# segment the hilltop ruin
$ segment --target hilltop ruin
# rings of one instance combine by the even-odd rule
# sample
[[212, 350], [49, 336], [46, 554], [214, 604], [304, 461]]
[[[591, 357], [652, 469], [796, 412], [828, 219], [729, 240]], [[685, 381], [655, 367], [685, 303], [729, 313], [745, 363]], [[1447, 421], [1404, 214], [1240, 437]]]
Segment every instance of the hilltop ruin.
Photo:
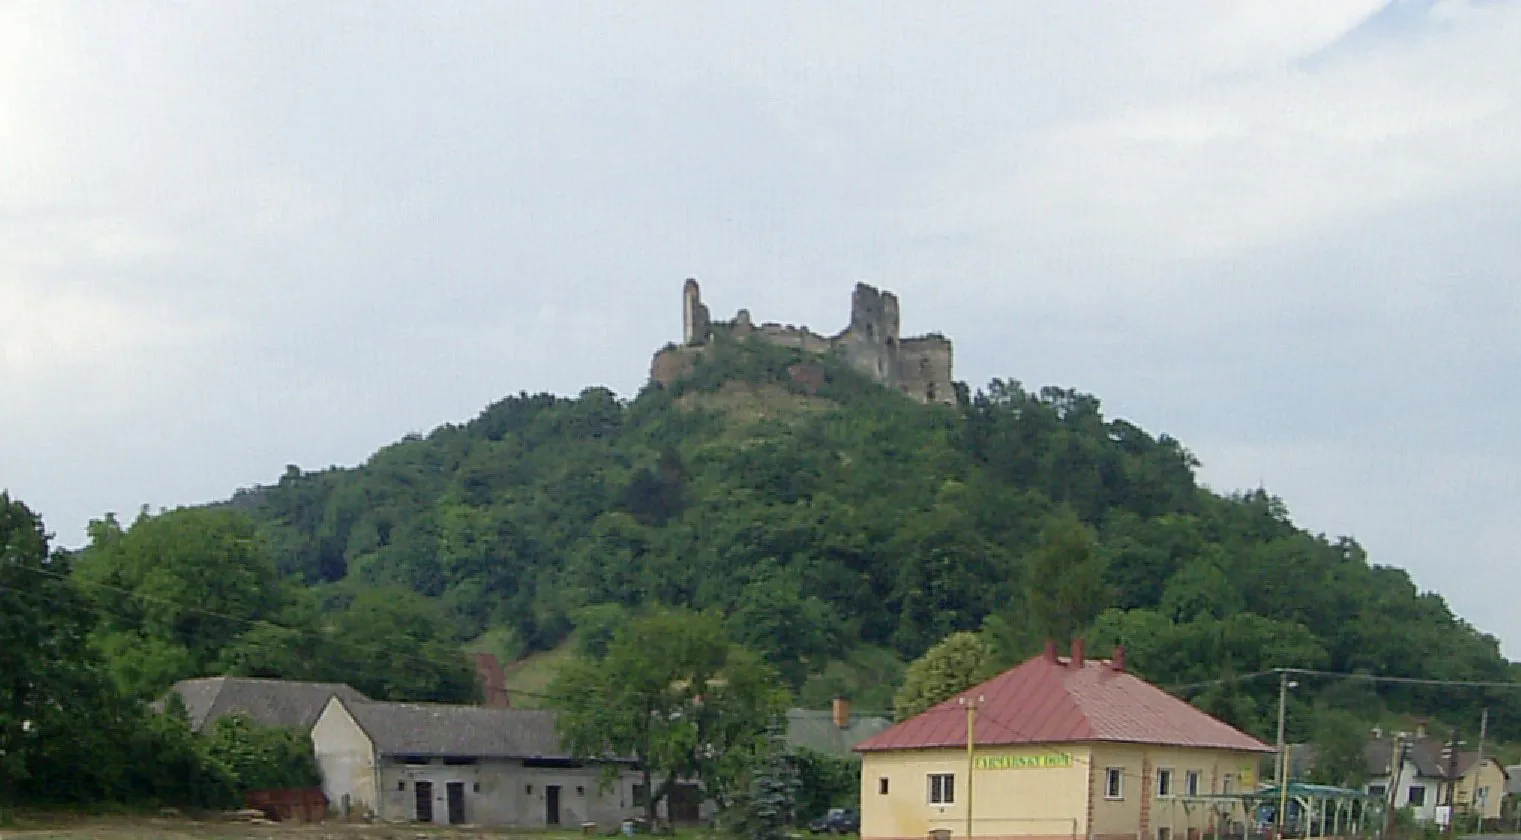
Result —
[[906, 338], [899, 337], [899, 304], [896, 295], [859, 282], [853, 292], [849, 326], [830, 338], [801, 327], [772, 323], [754, 324], [748, 311], [742, 308], [731, 321], [715, 321], [701, 300], [700, 287], [695, 279], [686, 280], [682, 292], [683, 336], [682, 345], [668, 347], [656, 354], [652, 364], [651, 379], [668, 386], [690, 370], [698, 349], [721, 337], [737, 339], [755, 338], [783, 346], [820, 354], [838, 352], [843, 359], [866, 376], [923, 403], [951, 403], [955, 401], [952, 373], [953, 354], [951, 340], [937, 334]]

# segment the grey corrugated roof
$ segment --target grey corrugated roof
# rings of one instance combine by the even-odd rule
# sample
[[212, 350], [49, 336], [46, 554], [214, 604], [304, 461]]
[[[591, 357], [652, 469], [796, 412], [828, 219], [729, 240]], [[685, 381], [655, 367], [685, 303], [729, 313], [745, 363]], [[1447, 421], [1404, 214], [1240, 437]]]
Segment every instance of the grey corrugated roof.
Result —
[[180, 695], [186, 707], [192, 730], [199, 732], [220, 717], [237, 713], [245, 714], [261, 725], [287, 727], [303, 730], [309, 729], [320, 715], [329, 698], [335, 695], [352, 702], [368, 701], [365, 696], [348, 685], [335, 683], [320, 683], [233, 677], [212, 677], [184, 680], [175, 684], [170, 691]]
[[344, 702], [344, 706], [370, 738], [379, 754], [395, 756], [403, 755], [496, 758], [571, 758], [561, 746], [556, 729], [556, 714], [548, 710], [510, 709], [435, 704], [376, 702]]
[[833, 712], [802, 709], [791, 709], [787, 713], [786, 743], [792, 749], [804, 748], [825, 754], [840, 757], [851, 757], [855, 746], [866, 739], [891, 727], [891, 721], [885, 717], [862, 716], [852, 716], [845, 728], [840, 727], [834, 722]]

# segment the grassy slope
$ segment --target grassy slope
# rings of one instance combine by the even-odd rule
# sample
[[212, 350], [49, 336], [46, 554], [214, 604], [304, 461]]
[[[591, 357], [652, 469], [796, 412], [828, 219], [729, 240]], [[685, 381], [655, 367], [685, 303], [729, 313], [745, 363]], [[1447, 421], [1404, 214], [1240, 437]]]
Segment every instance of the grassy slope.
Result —
[[551, 650], [536, 653], [505, 667], [505, 679], [509, 696], [513, 705], [519, 708], [543, 708], [548, 703], [542, 695], [546, 694], [550, 685], [561, 666], [574, 655], [572, 645], [568, 642]]

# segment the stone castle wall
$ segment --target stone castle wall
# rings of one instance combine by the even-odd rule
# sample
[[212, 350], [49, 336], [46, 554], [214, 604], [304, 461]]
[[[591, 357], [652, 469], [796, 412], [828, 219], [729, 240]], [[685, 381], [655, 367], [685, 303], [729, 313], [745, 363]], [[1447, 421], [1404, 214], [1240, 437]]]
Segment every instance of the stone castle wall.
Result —
[[899, 302], [895, 295], [860, 282], [853, 292], [849, 325], [841, 332], [829, 338], [802, 327], [773, 323], [753, 324], [748, 310], [740, 310], [732, 321], [714, 321], [702, 301], [697, 280], [689, 278], [683, 286], [683, 345], [659, 351], [652, 363], [651, 377], [667, 386], [691, 371], [695, 350], [722, 336], [736, 339], [757, 338], [782, 346], [820, 354], [837, 351], [850, 365], [881, 384], [896, 389], [918, 401], [929, 403], [954, 403], [953, 371], [952, 342], [940, 335], [931, 335], [902, 339], [899, 334], [900, 320]]

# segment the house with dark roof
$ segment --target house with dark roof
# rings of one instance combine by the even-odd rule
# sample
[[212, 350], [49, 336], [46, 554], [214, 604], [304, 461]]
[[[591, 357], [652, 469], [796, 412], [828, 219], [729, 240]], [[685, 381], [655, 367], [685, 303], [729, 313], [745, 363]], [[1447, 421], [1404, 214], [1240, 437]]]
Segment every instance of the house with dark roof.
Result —
[[[182, 680], [172, 686], [169, 692], [179, 696], [185, 706], [192, 731], [202, 732], [218, 718], [234, 714], [244, 714], [261, 726], [291, 728], [304, 732], [313, 726], [330, 698], [337, 696], [351, 702], [366, 701], [365, 695], [345, 684], [234, 677], [208, 677]], [[153, 705], [161, 712], [167, 702], [168, 695]]]
[[1052, 643], [1039, 655], [857, 745], [862, 756], [861, 833], [863, 840], [906, 840], [944, 831], [955, 837], [1117, 840], [1191, 840], [1211, 831], [1222, 833], [1248, 818], [1240, 801], [1226, 795], [1256, 790], [1256, 767], [1271, 747], [1125, 671], [1123, 649], [1107, 660], [1088, 660], [1080, 639], [1063, 658]]
[[[532, 827], [577, 826], [592, 822], [605, 829], [643, 813], [641, 777], [631, 762], [589, 762], [576, 759], [560, 744], [553, 711], [418, 703], [357, 702], [333, 696], [310, 732], [329, 803], [342, 813], [369, 816], [384, 821]], [[604, 772], [611, 764], [617, 771], [610, 782]]]
[[[1426, 822], [1437, 820], [1437, 807], [1447, 802], [1447, 788], [1452, 787], [1452, 801], [1459, 812], [1481, 813], [1484, 819], [1499, 819], [1510, 774], [1493, 756], [1481, 758], [1477, 750], [1458, 750], [1455, 764], [1449, 764], [1446, 742], [1430, 737], [1422, 730], [1409, 737], [1387, 737], [1380, 733], [1364, 745], [1367, 780], [1365, 788], [1368, 793], [1383, 796], [1397, 809], [1410, 809], [1416, 820]], [[1404, 755], [1396, 761], [1396, 748]]]
[[789, 750], [805, 749], [838, 758], [853, 758], [856, 745], [890, 727], [892, 722], [886, 717], [854, 714], [849, 700], [840, 698], [835, 700], [831, 710], [791, 709], [786, 713], [785, 741]]

